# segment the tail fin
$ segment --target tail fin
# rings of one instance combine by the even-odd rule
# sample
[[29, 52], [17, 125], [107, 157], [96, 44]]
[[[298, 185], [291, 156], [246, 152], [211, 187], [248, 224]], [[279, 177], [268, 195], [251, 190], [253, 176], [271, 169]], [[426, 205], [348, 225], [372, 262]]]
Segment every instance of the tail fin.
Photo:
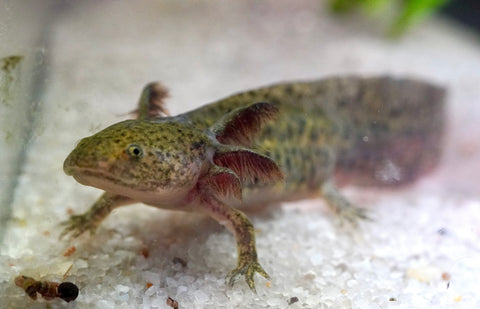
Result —
[[356, 100], [339, 102], [342, 106], [338, 108], [341, 117], [349, 120], [352, 125], [349, 132], [353, 145], [350, 150], [339, 155], [337, 174], [340, 183], [354, 183], [358, 185], [399, 185], [408, 183], [413, 181], [436, 166], [440, 158], [445, 122], [444, 102], [446, 93], [445, 89], [422, 81], [410, 79], [395, 79], [387, 77], [365, 79], [360, 85], [353, 96]]

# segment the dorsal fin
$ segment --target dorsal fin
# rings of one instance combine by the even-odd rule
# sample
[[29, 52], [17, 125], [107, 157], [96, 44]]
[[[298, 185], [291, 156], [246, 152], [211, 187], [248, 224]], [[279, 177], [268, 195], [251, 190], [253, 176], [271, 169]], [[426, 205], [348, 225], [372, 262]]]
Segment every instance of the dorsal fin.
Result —
[[153, 82], [146, 85], [142, 91], [138, 104], [138, 108], [130, 113], [137, 116], [135, 117], [140, 120], [157, 118], [170, 115], [165, 105], [165, 99], [169, 97], [169, 93], [167, 88], [159, 82]]
[[213, 157], [213, 161], [216, 165], [230, 169], [237, 175], [243, 183], [255, 183], [259, 182], [264, 183], [271, 182], [275, 182], [283, 179], [284, 177], [283, 173], [273, 160], [265, 156], [248, 149], [238, 148], [229, 149], [228, 148], [216, 151]]
[[250, 106], [238, 108], [230, 112], [224, 116], [211, 127], [211, 130], [215, 135], [218, 141], [223, 144], [236, 145], [251, 146], [252, 142], [256, 135], [261, 129], [266, 122], [272, 120], [279, 110], [272, 104], [262, 102], [250, 105]]

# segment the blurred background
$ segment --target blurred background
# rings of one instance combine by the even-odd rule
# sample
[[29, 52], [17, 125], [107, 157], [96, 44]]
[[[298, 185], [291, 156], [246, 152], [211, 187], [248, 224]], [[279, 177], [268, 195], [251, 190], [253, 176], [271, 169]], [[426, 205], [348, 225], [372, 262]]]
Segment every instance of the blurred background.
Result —
[[480, 30], [480, 18], [479, 20], [480, 12], [480, 2], [473, 0], [452, 0], [447, 2], [440, 12], [446, 16], [457, 21], [462, 24], [470, 27], [474, 29], [478, 33]]

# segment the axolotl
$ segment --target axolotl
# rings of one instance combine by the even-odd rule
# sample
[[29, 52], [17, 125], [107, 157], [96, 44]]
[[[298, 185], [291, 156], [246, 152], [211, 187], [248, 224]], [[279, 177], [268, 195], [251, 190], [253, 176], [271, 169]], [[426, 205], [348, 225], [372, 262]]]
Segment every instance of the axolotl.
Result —
[[303, 82], [282, 83], [240, 93], [176, 116], [169, 116], [163, 100], [169, 95], [161, 83], [149, 83], [142, 92], [136, 112], [136, 119], [122, 121], [80, 141], [64, 162], [64, 171], [82, 184], [99, 188], [106, 191], [85, 214], [72, 216], [65, 224], [63, 235], [77, 236], [87, 231], [92, 233], [114, 208], [139, 202], [161, 208], [205, 213], [228, 228], [235, 236], [238, 256], [237, 265], [227, 276], [230, 286], [242, 275], [251, 289], [255, 290], [254, 274], [258, 273], [268, 279], [269, 275], [259, 263], [256, 250], [254, 226], [241, 209], [245, 207], [263, 207], [270, 204], [321, 196], [334, 213], [354, 224], [367, 216], [365, 211], [353, 205], [338, 189], [339, 184], [390, 186], [409, 183], [434, 167], [440, 159], [444, 121], [444, 89], [424, 81], [408, 78], [344, 76]]

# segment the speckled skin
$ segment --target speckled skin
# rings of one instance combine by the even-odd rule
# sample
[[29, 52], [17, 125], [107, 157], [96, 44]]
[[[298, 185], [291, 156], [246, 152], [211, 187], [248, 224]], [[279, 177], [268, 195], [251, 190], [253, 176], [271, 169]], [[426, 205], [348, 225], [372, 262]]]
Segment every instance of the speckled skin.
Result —
[[138, 202], [162, 208], [204, 212], [223, 224], [233, 232], [236, 238], [238, 253], [237, 267], [228, 275], [232, 285], [238, 276], [244, 275], [249, 286], [254, 291], [254, 272], [269, 277], [258, 262], [253, 226], [244, 213], [236, 208], [260, 205], [321, 195], [334, 212], [352, 222], [366, 217], [362, 210], [354, 207], [336, 188], [336, 182], [351, 182], [363, 185], [391, 185], [402, 184], [413, 180], [436, 164], [439, 156], [443, 126], [443, 108], [444, 90], [421, 81], [409, 79], [395, 79], [387, 77], [365, 78], [351, 76], [308, 82], [279, 84], [238, 94], [175, 117], [167, 116], [162, 100], [166, 94], [165, 89], [157, 84], [149, 84], [143, 91], [137, 111], [138, 118], [117, 123], [80, 142], [64, 163], [64, 171], [81, 183], [105, 190], [105, 194], [85, 214], [70, 217], [63, 234], [79, 235], [88, 230], [93, 232], [103, 219], [116, 207]]
[[[334, 156], [334, 165], [337, 173], [350, 174], [347, 181], [359, 185], [371, 185], [380, 186], [399, 185], [410, 182], [436, 165], [441, 151], [444, 122], [444, 106], [445, 90], [423, 81], [412, 79], [384, 77], [365, 78], [350, 76], [323, 79], [319, 81], [296, 83], [286, 83], [258, 89], [242, 93], [192, 111], [186, 114], [198, 128], [205, 128], [211, 125], [223, 115], [237, 107], [258, 102], [267, 102], [279, 107], [279, 113], [274, 122], [269, 122], [258, 136], [254, 147], [260, 152], [273, 158], [286, 174], [286, 187], [296, 191], [299, 185], [311, 183], [315, 191], [318, 187], [318, 178], [313, 170], [323, 174], [326, 166], [317, 160], [322, 156], [315, 152], [327, 153]], [[402, 175], [393, 179], [379, 175], [386, 161], [390, 161], [400, 169]]]

